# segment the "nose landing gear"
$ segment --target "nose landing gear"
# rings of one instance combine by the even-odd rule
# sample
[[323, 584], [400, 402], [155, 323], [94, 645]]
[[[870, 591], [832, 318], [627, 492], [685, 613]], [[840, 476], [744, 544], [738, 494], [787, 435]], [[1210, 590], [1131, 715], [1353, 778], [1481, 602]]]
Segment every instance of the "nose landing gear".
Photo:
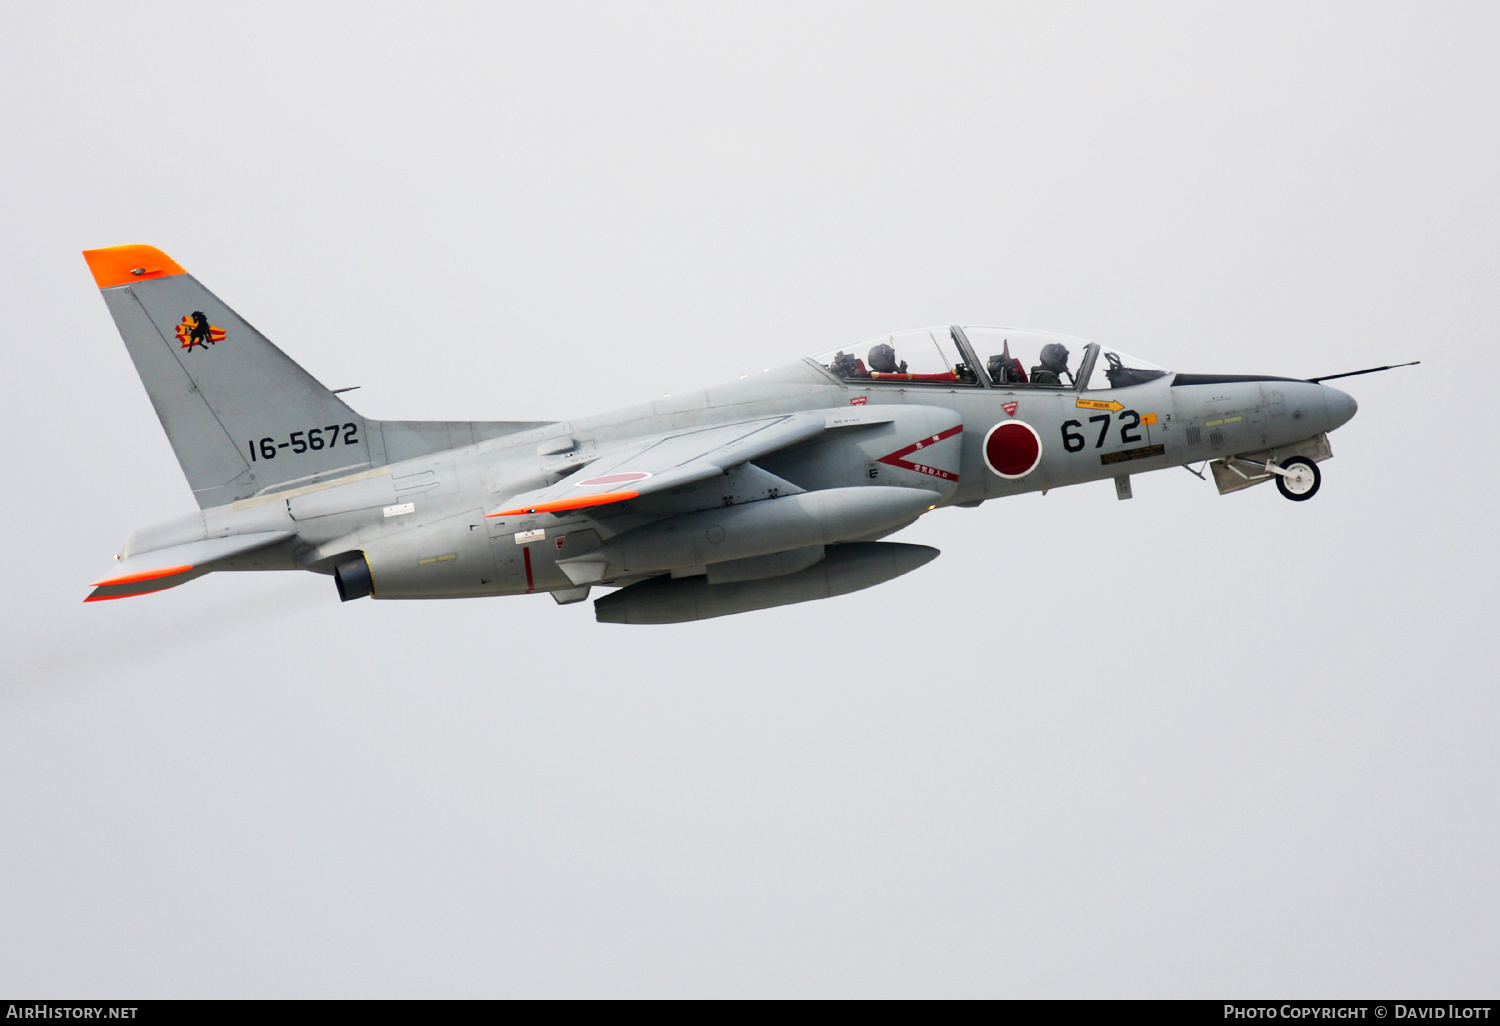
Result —
[[1318, 492], [1321, 482], [1321, 472], [1313, 461], [1301, 456], [1288, 459], [1278, 467], [1268, 464], [1266, 469], [1277, 475], [1276, 484], [1283, 497], [1293, 501], [1306, 501]]
[[[1273, 450], [1251, 456], [1241, 455], [1223, 457], [1210, 463], [1215, 482], [1221, 494], [1264, 483], [1274, 478], [1282, 495], [1291, 501], [1305, 501], [1317, 493], [1321, 484], [1321, 473], [1317, 463], [1318, 452], [1311, 455], [1290, 455], [1281, 459], [1275, 458], [1277, 453]], [[1325, 441], [1323, 459], [1330, 455]]]

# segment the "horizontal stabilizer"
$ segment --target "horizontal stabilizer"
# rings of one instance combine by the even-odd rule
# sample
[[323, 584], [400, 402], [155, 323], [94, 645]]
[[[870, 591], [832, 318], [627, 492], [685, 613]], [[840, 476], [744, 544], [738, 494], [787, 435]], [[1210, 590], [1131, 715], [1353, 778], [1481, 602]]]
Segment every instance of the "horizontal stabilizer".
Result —
[[198, 541], [135, 555], [118, 562], [110, 575], [91, 584], [95, 590], [83, 601], [96, 601], [144, 594], [177, 586], [213, 570], [213, 563], [283, 541], [294, 536], [291, 532], [274, 531]]

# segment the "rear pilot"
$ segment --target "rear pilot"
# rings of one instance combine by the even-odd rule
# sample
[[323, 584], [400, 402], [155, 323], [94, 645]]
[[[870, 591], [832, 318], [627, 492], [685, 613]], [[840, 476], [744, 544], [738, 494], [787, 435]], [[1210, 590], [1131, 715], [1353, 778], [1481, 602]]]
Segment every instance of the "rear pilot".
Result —
[[1030, 378], [1032, 384], [1045, 385], [1063, 385], [1062, 375], [1068, 375], [1071, 381], [1071, 375], [1067, 369], [1069, 353], [1065, 346], [1058, 343], [1050, 343], [1041, 349], [1039, 365], [1032, 368]]

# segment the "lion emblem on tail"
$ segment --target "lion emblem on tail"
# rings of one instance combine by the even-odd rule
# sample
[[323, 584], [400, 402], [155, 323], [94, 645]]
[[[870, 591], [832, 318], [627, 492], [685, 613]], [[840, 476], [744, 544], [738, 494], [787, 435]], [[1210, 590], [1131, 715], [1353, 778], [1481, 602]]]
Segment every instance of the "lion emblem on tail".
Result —
[[189, 315], [185, 315], [175, 329], [175, 334], [183, 349], [190, 350], [194, 347], [207, 347], [225, 339], [225, 330], [210, 324], [203, 311], [196, 311]]

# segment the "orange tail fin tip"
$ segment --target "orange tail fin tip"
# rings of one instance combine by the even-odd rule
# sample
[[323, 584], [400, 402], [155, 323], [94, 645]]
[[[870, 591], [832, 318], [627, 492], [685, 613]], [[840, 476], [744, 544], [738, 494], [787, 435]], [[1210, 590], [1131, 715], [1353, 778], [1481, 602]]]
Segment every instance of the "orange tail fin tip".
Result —
[[186, 270], [157, 248], [145, 245], [125, 245], [85, 251], [83, 255], [99, 288], [108, 288], [139, 281], [185, 274]]

